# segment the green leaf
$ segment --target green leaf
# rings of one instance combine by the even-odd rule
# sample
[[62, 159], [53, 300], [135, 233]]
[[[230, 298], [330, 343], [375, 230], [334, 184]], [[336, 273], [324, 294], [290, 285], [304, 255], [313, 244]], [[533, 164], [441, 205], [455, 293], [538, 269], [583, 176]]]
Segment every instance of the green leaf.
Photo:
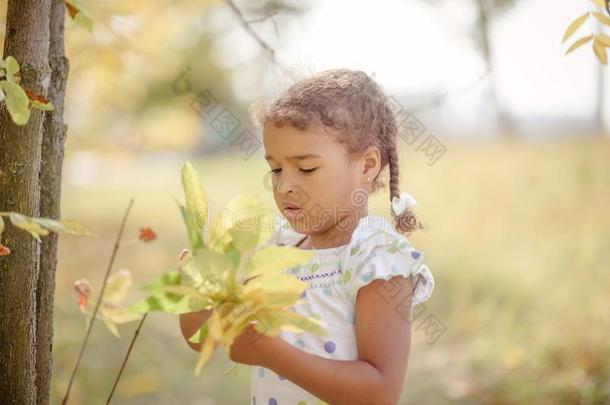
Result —
[[587, 18], [589, 13], [585, 13], [576, 19], [570, 24], [565, 32], [563, 37], [562, 42], [563, 43], [582, 25]]
[[183, 219], [187, 229], [187, 232], [190, 244], [193, 251], [204, 248], [204, 242], [200, 232], [196, 225], [194, 220], [192, 216], [183, 205], [178, 204]]
[[18, 82], [18, 78], [14, 76], [19, 72], [20, 68], [19, 64], [15, 58], [11, 56], [7, 56], [5, 60], [5, 68], [6, 72], [7, 80], [13, 82]]
[[170, 271], [163, 274], [154, 279], [150, 282], [141, 287], [141, 290], [146, 291], [152, 293], [160, 294], [164, 294], [163, 287], [170, 285], [180, 285], [182, 282], [182, 273], [175, 271]]
[[31, 106], [33, 108], [44, 111], [53, 111], [54, 109], [54, 105], [50, 101], [47, 103], [41, 103], [40, 101], [34, 100], [30, 100]]
[[206, 195], [202, 187], [197, 173], [189, 161], [183, 164], [181, 171], [181, 179], [185, 195], [187, 210], [193, 218], [193, 220], [198, 229], [203, 229], [206, 223], [208, 211], [208, 208]]
[[123, 312], [128, 313], [144, 313], [157, 311], [172, 314], [179, 314], [192, 312], [189, 306], [190, 297], [170, 295], [152, 295], [123, 309]]
[[194, 333], [191, 337], [189, 337], [188, 341], [192, 343], [199, 343], [201, 342], [207, 337], [209, 329], [209, 325], [205, 321], [201, 328]]
[[68, 11], [69, 15], [76, 24], [84, 28], [91, 33], [93, 29], [94, 22], [85, 11], [80, 4], [73, 0], [64, 0], [66, 7]]
[[18, 84], [11, 81], [0, 81], [0, 87], [4, 90], [6, 97], [6, 104], [9, 112], [14, 123], [18, 125], [25, 125], [30, 117], [29, 102], [29, 98], [25, 92]]
[[4, 101], [5, 98], [5, 94], [1, 87], [0, 88], [0, 102]]
[[579, 40], [578, 40], [566, 51], [566, 55], [585, 44], [586, 43], [592, 39], [594, 37], [591, 35], [580, 38]]

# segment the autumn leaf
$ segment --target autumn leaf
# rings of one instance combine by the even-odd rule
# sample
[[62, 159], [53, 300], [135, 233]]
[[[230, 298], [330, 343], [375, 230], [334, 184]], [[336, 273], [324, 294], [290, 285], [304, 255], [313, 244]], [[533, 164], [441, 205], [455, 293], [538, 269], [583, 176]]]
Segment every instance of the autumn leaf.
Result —
[[562, 41], [563, 44], [570, 36], [576, 32], [579, 27], [584, 23], [588, 16], [588, 13], [585, 13], [573, 21], [568, 27], [564, 34]]
[[9, 248], [8, 247], [1, 244], [0, 245], [0, 257], [2, 256], [6, 256], [10, 254], [11, 252]]
[[608, 26], [610, 26], [610, 17], [607, 16], [607, 15], [597, 12], [592, 12], [592, 13], [599, 21]]
[[596, 55], [602, 64], [607, 65], [607, 56], [606, 49], [599, 41], [598, 36], [596, 36], [594, 41], [593, 44], [593, 48]]
[[157, 237], [156, 233], [149, 227], [145, 227], [147, 228], [141, 228], [140, 231], [138, 239], [144, 242], [150, 242], [156, 239]]
[[596, 38], [598, 42], [599, 43], [605, 47], [610, 47], [610, 37], [604, 34], [598, 34], [596, 37]]
[[74, 0], [64, 0], [64, 3], [67, 9], [69, 15], [74, 22], [84, 28], [91, 33], [93, 29], [94, 22], [89, 16], [87, 12], [84, 11], [83, 7]]
[[593, 35], [589, 35], [581, 38], [574, 43], [566, 52], [566, 55], [583, 45], [589, 41], [593, 38]]
[[24, 90], [30, 100], [30, 104], [32, 108], [35, 108], [40, 110], [49, 111], [53, 111], [54, 107], [52, 103], [47, 99], [41, 95], [35, 93], [29, 90], [24, 88]]

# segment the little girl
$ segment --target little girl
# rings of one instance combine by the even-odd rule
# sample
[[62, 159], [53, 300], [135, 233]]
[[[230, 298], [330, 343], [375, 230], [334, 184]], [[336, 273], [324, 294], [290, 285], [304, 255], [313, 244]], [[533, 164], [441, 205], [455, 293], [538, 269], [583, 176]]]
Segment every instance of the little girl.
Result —
[[[410, 350], [412, 307], [428, 299], [434, 287], [434, 277], [423, 262], [424, 254], [414, 249], [404, 235], [423, 227], [409, 208], [416, 204], [412, 197], [398, 190], [397, 124], [386, 98], [376, 83], [363, 72], [339, 69], [324, 71], [293, 85], [270, 105], [260, 101], [254, 105], [253, 115], [262, 127], [265, 157], [270, 167], [275, 202], [285, 218], [277, 217], [275, 231], [269, 243], [313, 250], [314, 257], [305, 264], [284, 270], [309, 284], [300, 302], [292, 307], [298, 314], [319, 318], [325, 324], [326, 336], [282, 331], [278, 337], [259, 335], [252, 340], [253, 327], [236, 339], [230, 351], [231, 360], [251, 365], [251, 403], [256, 405], [373, 404], [397, 404], [403, 387]], [[370, 214], [367, 207], [369, 194], [384, 186], [380, 179], [381, 171], [389, 165], [390, 193], [393, 224], [383, 216]]]

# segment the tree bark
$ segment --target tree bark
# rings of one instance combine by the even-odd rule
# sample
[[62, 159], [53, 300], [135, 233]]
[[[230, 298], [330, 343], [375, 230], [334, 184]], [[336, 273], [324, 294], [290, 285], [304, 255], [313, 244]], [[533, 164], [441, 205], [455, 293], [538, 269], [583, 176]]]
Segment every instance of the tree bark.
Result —
[[[12, 253], [0, 260], [0, 398], [3, 404], [36, 404], [36, 287], [38, 278], [40, 249], [39, 242], [26, 232], [7, 223], [3, 236], [3, 244], [8, 246]], [[33, 110], [26, 126], [17, 126], [13, 122], [3, 102], [0, 112], [0, 211], [16, 211], [29, 216], [38, 216], [40, 195], [39, 176], [43, 114], [38, 110]], [[48, 61], [50, 0], [9, 0], [7, 6], [6, 34], [4, 52], [4, 57], [11, 55], [21, 64], [20, 85], [38, 94], [45, 94], [49, 73]]]
[[[65, 142], [67, 129], [63, 122], [64, 103], [66, 84], [69, 72], [69, 60], [65, 57], [64, 36], [65, 6], [63, 0], [51, 0], [50, 22], [49, 62], [51, 70], [51, 77], [47, 97], [54, 104], [55, 110], [45, 112], [43, 126], [40, 175], [40, 216], [56, 219], [61, 218], [61, 184]], [[36, 334], [37, 350], [36, 354], [37, 392], [37, 405], [48, 405], [50, 396], [50, 385], [52, 372], [53, 314], [57, 257], [58, 235], [52, 232], [42, 239], [39, 272], [36, 299]]]

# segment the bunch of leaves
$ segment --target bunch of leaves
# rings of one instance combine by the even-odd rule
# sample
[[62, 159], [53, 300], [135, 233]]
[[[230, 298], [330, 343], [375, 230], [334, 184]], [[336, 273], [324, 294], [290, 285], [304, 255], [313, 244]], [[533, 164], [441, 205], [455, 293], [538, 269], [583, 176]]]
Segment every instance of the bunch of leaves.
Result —
[[564, 43], [588, 20], [590, 24], [590, 34], [583, 36], [575, 41], [566, 51], [566, 55], [591, 41], [593, 52], [602, 64], [607, 65], [607, 53], [606, 48], [610, 47], [610, 37], [603, 32], [595, 33], [592, 27], [591, 18], [594, 17], [602, 23], [602, 27], [606, 26], [610, 26], [610, 3], [606, 0], [590, 0], [593, 4], [602, 10], [593, 11], [589, 8], [588, 12], [578, 17], [569, 25], [564, 34], [562, 43]]
[[267, 243], [273, 232], [275, 216], [270, 216], [257, 196], [240, 196], [232, 200], [221, 214], [214, 217], [208, 232], [202, 232], [207, 222], [208, 210], [206, 194], [201, 186], [196, 172], [190, 163], [186, 162], [181, 169], [181, 173], [186, 202], [185, 206], [179, 205], [185, 222], [192, 251], [180, 259], [177, 271], [166, 272], [142, 288], [150, 293], [148, 297], [127, 308], [128, 312], [140, 313], [152, 311], [159, 311], [174, 314], [212, 310], [210, 318], [189, 339], [190, 343], [201, 343], [201, 351], [195, 371], [196, 377], [209, 359], [217, 343], [223, 346], [227, 352], [235, 339], [252, 323], [258, 333], [274, 337], [282, 330], [298, 333], [309, 332], [318, 335], [326, 334], [323, 323], [316, 318], [299, 315], [290, 308], [300, 302], [300, 296], [308, 284], [284, 272], [288, 268], [308, 261], [314, 253], [296, 248], [279, 246]]
[[[51, 232], [80, 235], [96, 236], [78, 222], [74, 220], [55, 220], [43, 217], [37, 218], [31, 217], [15, 212], [0, 212], [0, 238], [4, 229], [4, 216], [8, 217], [13, 225], [28, 232], [41, 243], [40, 236], [46, 236]], [[9, 247], [5, 246], [0, 243], [0, 256], [5, 256], [11, 253]]]

